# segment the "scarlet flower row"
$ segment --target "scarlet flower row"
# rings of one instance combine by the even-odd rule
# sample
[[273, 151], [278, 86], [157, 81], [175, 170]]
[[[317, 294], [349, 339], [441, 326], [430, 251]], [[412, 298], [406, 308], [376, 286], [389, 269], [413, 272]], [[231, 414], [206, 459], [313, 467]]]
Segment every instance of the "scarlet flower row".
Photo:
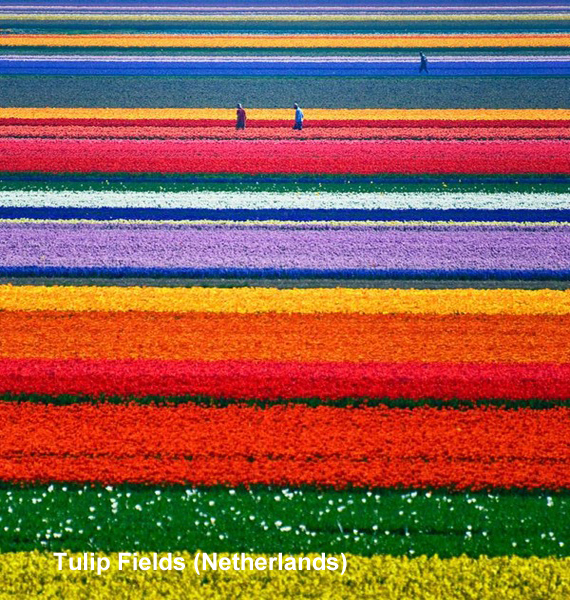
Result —
[[[535, 128], [539, 129], [558, 128], [566, 128], [570, 125], [570, 121], [563, 119], [501, 119], [480, 121], [476, 119], [403, 119], [399, 120], [359, 119], [346, 120], [342, 119], [321, 119], [305, 124], [304, 132], [315, 127], [340, 129], [369, 128], [478, 128], [482, 126], [486, 128]], [[67, 126], [112, 127], [165, 127], [204, 128], [216, 127], [231, 128], [235, 127], [235, 120], [219, 119], [180, 119], [158, 118], [123, 119], [117, 118], [105, 119], [97, 118], [19, 118], [0, 118], [0, 126]], [[291, 120], [273, 119], [248, 119], [247, 124], [248, 128], [286, 128], [290, 134]]]
[[94, 172], [226, 173], [259, 174], [270, 173], [369, 174], [384, 173], [423, 174], [471, 173], [484, 174], [570, 174], [570, 141], [558, 140], [523, 141], [423, 141], [413, 140], [399, 141], [259, 140], [111, 140], [66, 140], [1, 138], [0, 143], [0, 170], [16, 172], [26, 171], [83, 173]]
[[570, 449], [567, 442], [570, 432], [570, 408], [559, 408], [541, 411], [533, 410], [472, 409], [466, 411], [426, 408], [408, 409], [275, 406], [264, 409], [240, 406], [209, 408], [192, 405], [165, 406], [77, 405], [58, 407], [47, 405], [1, 403], [0, 408], [0, 479], [4, 481], [62, 481], [79, 482], [190, 483], [196, 485], [266, 484], [389, 487], [437, 487], [482, 489], [490, 487], [570, 489]]
[[289, 128], [267, 127], [249, 127], [245, 130], [236, 130], [230, 126], [197, 127], [193, 126], [131, 126], [127, 125], [115, 126], [93, 125], [0, 125], [0, 137], [33, 138], [53, 138], [72, 139], [76, 138], [141, 139], [269, 139], [336, 139], [357, 140], [376, 139], [380, 140], [403, 139], [475, 140], [480, 139], [509, 140], [570, 139], [570, 127], [512, 127], [505, 123], [504, 127], [448, 127], [444, 128], [411, 126], [405, 127], [369, 127], [339, 128], [314, 126], [293, 134]]
[[418, 400], [423, 398], [472, 400], [496, 398], [510, 401], [538, 399], [562, 400], [570, 397], [570, 365], [546, 363], [509, 364], [501, 363], [461, 363], [325, 363], [222, 361], [116, 360], [36, 360], [0, 359], [0, 394], [40, 394], [54, 397], [72, 394], [96, 397], [100, 395], [144, 398], [151, 395], [171, 398], [189, 396], [228, 399], [271, 399], [318, 398], [324, 401], [346, 398], [405, 398]]

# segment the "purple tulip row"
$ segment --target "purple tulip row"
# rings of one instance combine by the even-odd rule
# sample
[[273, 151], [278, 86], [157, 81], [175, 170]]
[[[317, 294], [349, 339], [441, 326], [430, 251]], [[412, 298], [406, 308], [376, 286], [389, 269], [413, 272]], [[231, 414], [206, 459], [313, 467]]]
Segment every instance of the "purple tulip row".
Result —
[[353, 269], [384, 270], [388, 269], [479, 270], [570, 270], [570, 226], [305, 226], [224, 226], [113, 224], [64, 224], [58, 223], [0, 225], [0, 267], [121, 268], [194, 269], [198, 268], [241, 269]]

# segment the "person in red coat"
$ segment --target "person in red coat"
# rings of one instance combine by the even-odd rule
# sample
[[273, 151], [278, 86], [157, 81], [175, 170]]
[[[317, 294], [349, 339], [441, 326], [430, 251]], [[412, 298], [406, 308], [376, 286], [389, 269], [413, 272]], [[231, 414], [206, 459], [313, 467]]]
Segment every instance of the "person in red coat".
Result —
[[246, 112], [243, 108], [241, 103], [237, 103], [237, 115], [236, 130], [245, 130], [246, 126], [246, 118], [247, 120]]

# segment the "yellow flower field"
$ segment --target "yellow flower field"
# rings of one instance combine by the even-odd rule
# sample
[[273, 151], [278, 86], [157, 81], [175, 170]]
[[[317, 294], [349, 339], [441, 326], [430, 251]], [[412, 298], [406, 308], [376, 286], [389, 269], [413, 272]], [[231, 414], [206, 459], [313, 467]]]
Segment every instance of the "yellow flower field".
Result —
[[[91, 571], [57, 571], [57, 559], [50, 554], [34, 552], [0, 554], [0, 597], [5, 598], [71, 598], [95, 600], [110, 598], [184, 598], [189, 600], [246, 599], [272, 600], [277, 597], [289, 599], [308, 598], [322, 599], [435, 600], [518, 600], [522, 599], [549, 600], [570, 597], [570, 559], [504, 557], [471, 559], [464, 556], [450, 559], [420, 557], [412, 559], [382, 555], [369, 558], [348, 555], [348, 568], [345, 575], [328, 571], [274, 572], [264, 571], [213, 571], [197, 576], [192, 567], [194, 554], [182, 553], [186, 566], [185, 571], [119, 571], [113, 568], [99, 575]], [[113, 566], [117, 564], [116, 555], [108, 555]]]
[[39, 286], [0, 285], [0, 310], [13, 311], [37, 311], [42, 310], [71, 312], [88, 311], [120, 312], [125, 311], [238, 313], [249, 314], [273, 312], [306, 314], [327, 313], [395, 314], [478, 314], [559, 315], [570, 314], [570, 290], [539, 290], [501, 289], [494, 290], [454, 289], [430, 290], [398, 289], [353, 289], [349, 288], [281, 289], [271, 288], [155, 287]]
[[[566, 109], [383, 109], [334, 109], [306, 108], [305, 111], [309, 114], [312, 121], [325, 120], [411, 120], [471, 120], [475, 121], [550, 120], [570, 120], [570, 110]], [[224, 120], [233, 119], [235, 110], [229, 108], [105, 108], [10, 107], [0, 109], [0, 119], [117, 119], [134, 120], [147, 119]], [[278, 120], [291, 118], [291, 109], [252, 108], [247, 111], [251, 120]]]

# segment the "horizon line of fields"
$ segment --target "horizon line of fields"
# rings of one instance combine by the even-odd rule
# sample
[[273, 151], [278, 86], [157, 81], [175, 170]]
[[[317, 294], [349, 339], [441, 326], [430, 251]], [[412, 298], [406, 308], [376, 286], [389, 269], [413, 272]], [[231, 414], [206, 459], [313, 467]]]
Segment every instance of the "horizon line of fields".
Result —
[[383, 15], [400, 14], [404, 15], [425, 14], [545, 14], [560, 13], [570, 9], [570, 5], [563, 3], [519, 2], [515, 4], [486, 2], [478, 2], [473, 5], [454, 2], [444, 2], [437, 5], [422, 3], [407, 7], [405, 2], [392, 3], [389, 1], [378, 4], [375, 0], [359, 4], [355, 3], [340, 2], [331, 5], [326, 2], [282, 2], [278, 4], [253, 0], [247, 0], [244, 6], [240, 6], [240, 2], [217, 4], [206, 1], [195, 6], [174, 1], [173, 6], [168, 6], [168, 1], [159, 3], [121, 1], [113, 3], [106, 0], [94, 4], [89, 2], [64, 2], [52, 1], [44, 3], [33, 0], [29, 2], [15, 2], [0, 8], [0, 13], [13, 14], [126, 14], [187, 15], [206, 14], [211, 15], [260, 14], [265, 15], [298, 14], [328, 15], [343, 14]]

